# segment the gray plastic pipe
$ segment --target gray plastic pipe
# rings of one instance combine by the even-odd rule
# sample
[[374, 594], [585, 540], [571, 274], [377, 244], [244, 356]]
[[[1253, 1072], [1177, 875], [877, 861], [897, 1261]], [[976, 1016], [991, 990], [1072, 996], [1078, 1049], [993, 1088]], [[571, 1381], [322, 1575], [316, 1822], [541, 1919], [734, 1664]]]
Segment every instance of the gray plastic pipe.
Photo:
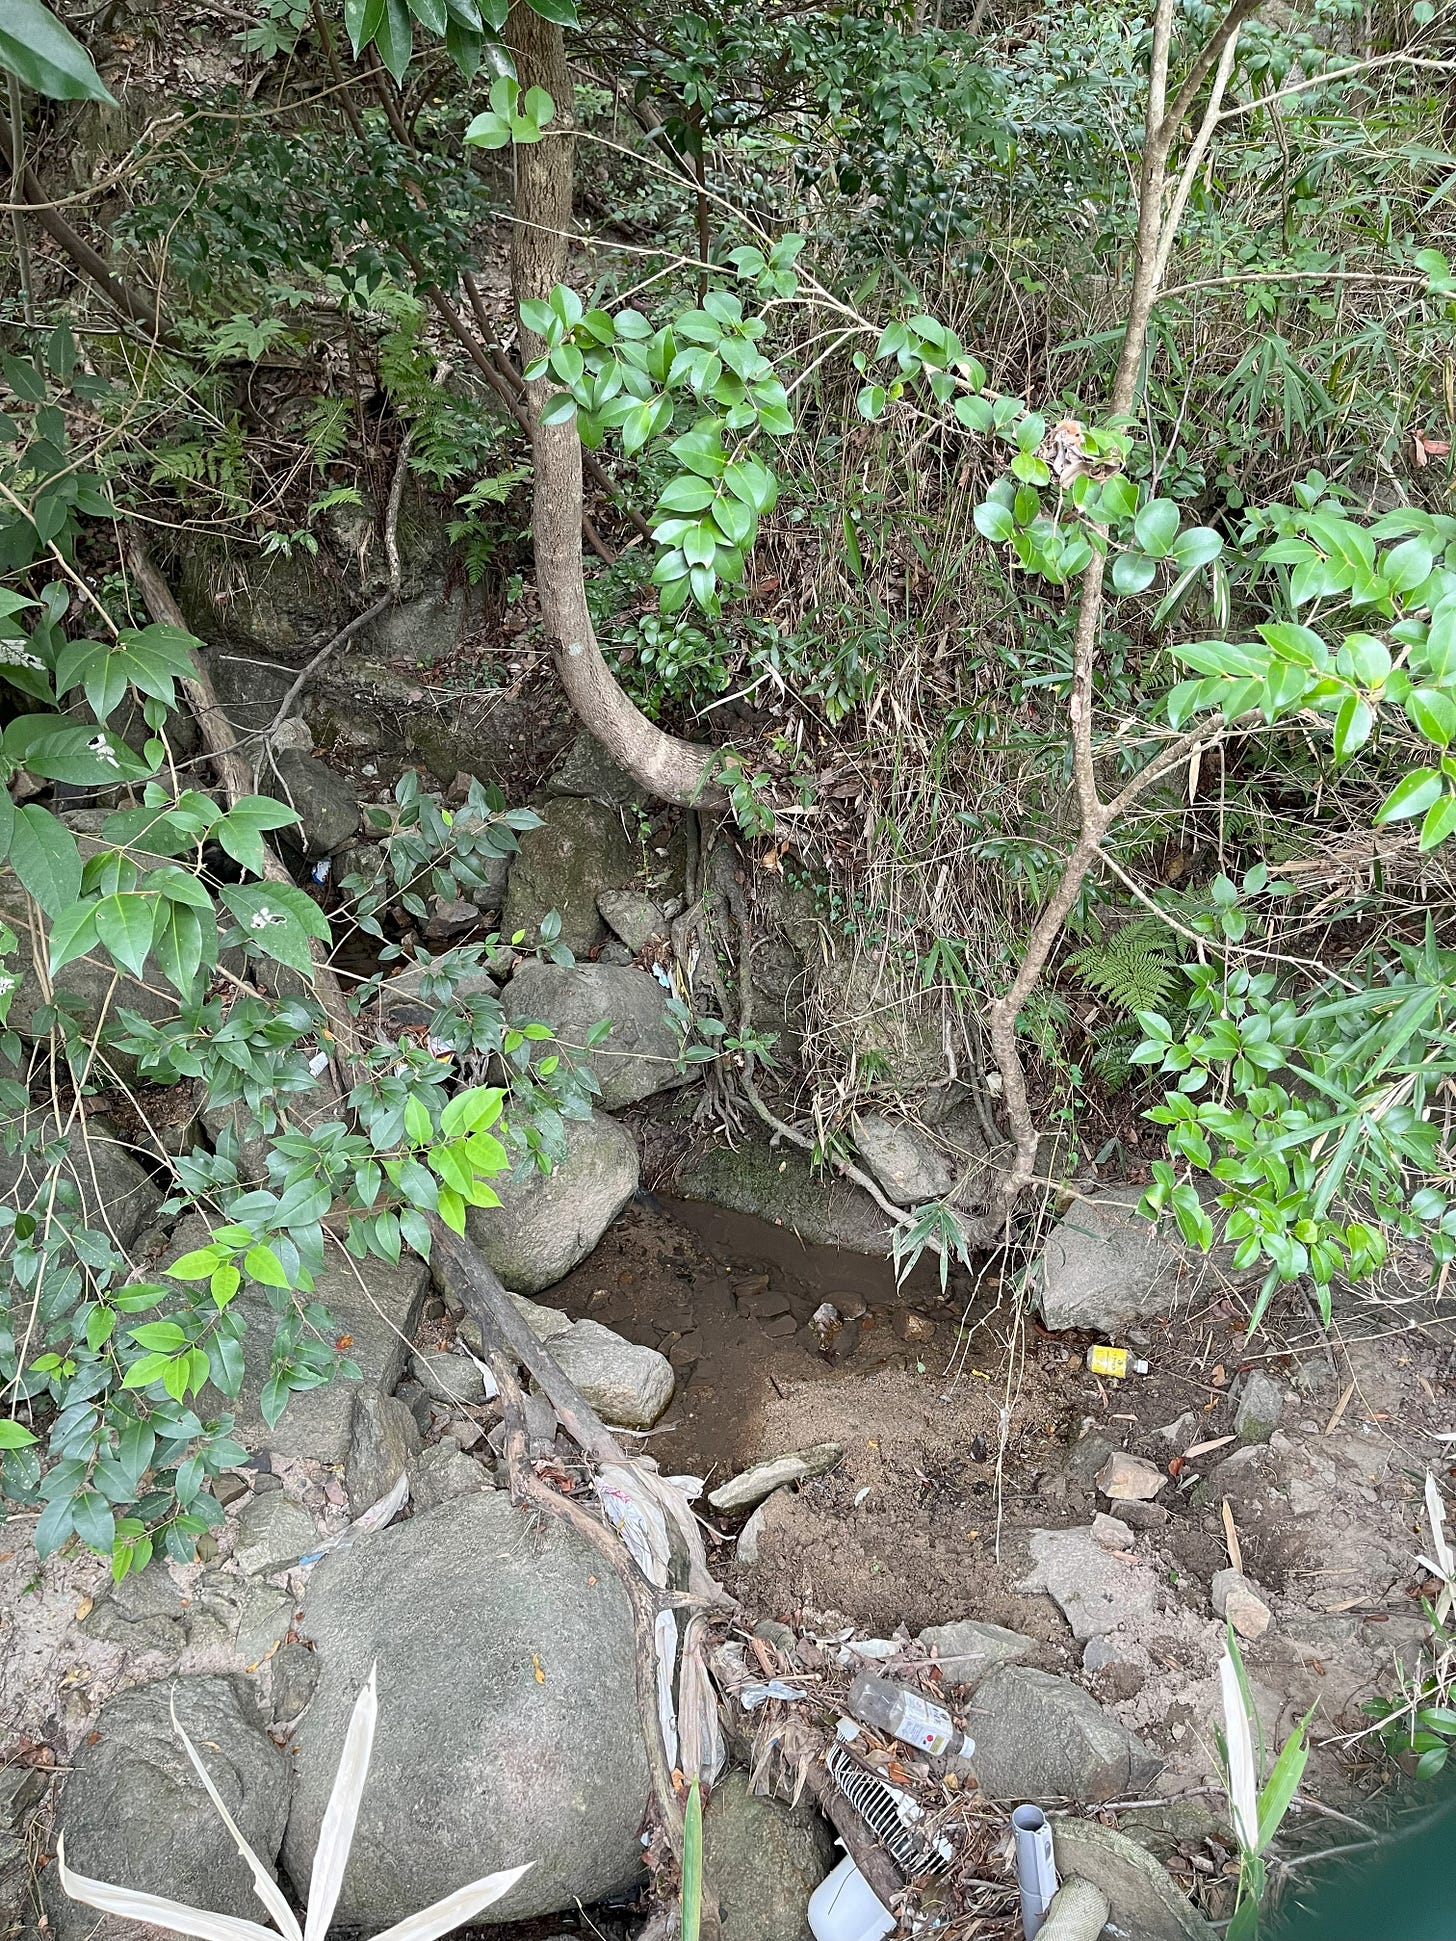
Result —
[[1097, 1941], [1109, 1917], [1109, 1904], [1100, 1889], [1082, 1877], [1070, 1877], [1058, 1890], [1052, 1900], [1046, 1918], [1039, 1931], [1037, 1941]]
[[1049, 1909], [1058, 1886], [1051, 1831], [1045, 1815], [1039, 1807], [1029, 1804], [1018, 1807], [1012, 1814], [1017, 1874], [1021, 1900], [1024, 1941], [1032, 1941], [1043, 1932]]

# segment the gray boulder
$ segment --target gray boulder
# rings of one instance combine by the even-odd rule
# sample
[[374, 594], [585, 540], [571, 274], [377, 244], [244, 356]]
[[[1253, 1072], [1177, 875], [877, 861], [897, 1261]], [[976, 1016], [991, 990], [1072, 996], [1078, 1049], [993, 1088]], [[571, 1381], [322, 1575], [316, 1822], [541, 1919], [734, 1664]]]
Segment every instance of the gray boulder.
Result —
[[87, 1226], [106, 1233], [124, 1251], [161, 1206], [162, 1193], [131, 1152], [113, 1136], [105, 1119], [92, 1112], [78, 1118], [64, 1135], [68, 1151], [48, 1164], [45, 1151], [59, 1140], [61, 1124], [53, 1113], [26, 1113], [9, 1122], [37, 1139], [36, 1150], [10, 1153], [0, 1148], [0, 1199], [23, 1210], [38, 1201], [43, 1206], [49, 1201], [52, 1179], [58, 1175], [68, 1196], [72, 1195]]
[[561, 916], [560, 941], [580, 958], [604, 940], [607, 934], [596, 904], [602, 890], [631, 885], [639, 872], [639, 859], [624, 830], [620, 812], [584, 797], [564, 796], [543, 804], [541, 826], [522, 833], [508, 880], [501, 922], [502, 935], [508, 939], [522, 931], [527, 948], [536, 946], [542, 918], [554, 908]]
[[271, 1709], [275, 1721], [290, 1722], [299, 1717], [311, 1701], [318, 1682], [319, 1668], [316, 1654], [300, 1641], [289, 1641], [281, 1644], [271, 1660]]
[[129, 1574], [98, 1599], [79, 1627], [88, 1635], [136, 1651], [157, 1649], [180, 1653], [186, 1634], [184, 1602], [159, 1558], [143, 1571]]
[[328, 855], [349, 843], [359, 830], [361, 813], [357, 794], [345, 779], [301, 746], [275, 747], [260, 764], [259, 784], [263, 791], [294, 809], [300, 821], [282, 832], [284, 838], [293, 840], [309, 859]]
[[417, 1513], [437, 1508], [452, 1499], [494, 1486], [489, 1472], [456, 1444], [448, 1440], [428, 1448], [411, 1464], [409, 1472], [411, 1500]]
[[[245, 1678], [228, 1676], [190, 1676], [137, 1686], [108, 1701], [78, 1752], [61, 1796], [58, 1824], [65, 1837], [67, 1863], [79, 1873], [256, 1922], [261, 1916], [250, 1872], [206, 1795], [171, 1724], [170, 1700], [230, 1813], [265, 1865], [275, 1864], [288, 1815], [288, 1763], [264, 1732]], [[44, 1875], [53, 1930], [67, 1941], [80, 1941], [97, 1930], [96, 1912], [65, 1897], [51, 1869]]]
[[1151, 1223], [1135, 1213], [1136, 1197], [1106, 1195], [1077, 1200], [1049, 1234], [1035, 1271], [1043, 1320], [1051, 1330], [1085, 1328], [1112, 1334], [1134, 1320], [1169, 1309], [1178, 1299], [1180, 1259]]
[[354, 1848], [336, 1918], [339, 1927], [375, 1931], [488, 1871], [533, 1862], [523, 1880], [480, 1918], [487, 1924], [530, 1919], [622, 1889], [638, 1875], [649, 1784], [635, 1694], [632, 1620], [620, 1583], [586, 1544], [558, 1523], [535, 1525], [494, 1489], [460, 1497], [324, 1558], [312, 1573], [302, 1627], [315, 1643], [322, 1676], [297, 1736], [300, 1751], [283, 1861], [299, 1892], [305, 1891], [350, 1709], [374, 1662], [378, 1668], [379, 1720]]
[[919, 1634], [918, 1643], [935, 1652], [945, 1685], [967, 1689], [974, 1688], [993, 1671], [1031, 1656], [1037, 1648], [1032, 1640], [1010, 1629], [982, 1621], [968, 1619], [951, 1624], [927, 1628]]
[[660, 906], [645, 894], [630, 890], [602, 891], [597, 900], [599, 913], [632, 956], [640, 952], [650, 940], [667, 936], [668, 920]]
[[[211, 1383], [205, 1386], [196, 1405], [202, 1417], [231, 1411], [235, 1419], [234, 1435], [248, 1447], [335, 1464], [348, 1461], [356, 1383], [340, 1376], [319, 1387], [292, 1394], [278, 1422], [270, 1427], [262, 1415], [259, 1396], [270, 1371], [272, 1342], [278, 1318], [261, 1288], [246, 1283], [231, 1306], [245, 1318], [243, 1385], [237, 1397], [225, 1397]], [[360, 1367], [363, 1384], [390, 1394], [403, 1374], [408, 1340], [413, 1336], [428, 1282], [428, 1267], [408, 1253], [395, 1265], [372, 1257], [358, 1264], [331, 1245], [311, 1299], [323, 1303], [350, 1344], [343, 1352]], [[169, 1259], [206, 1244], [208, 1231], [199, 1219], [188, 1219], [173, 1234]]]
[[1217, 1941], [1218, 1932], [1191, 1905], [1157, 1859], [1140, 1843], [1092, 1819], [1065, 1817], [1054, 1821], [1054, 1851], [1060, 1877], [1085, 1879], [1101, 1891], [1111, 1911], [1106, 1933], [1136, 1937], [1136, 1941]]
[[806, 1799], [793, 1807], [753, 1794], [746, 1773], [733, 1768], [714, 1786], [704, 1818], [704, 1875], [717, 1895], [723, 1941], [812, 1941], [805, 1912], [809, 1898], [834, 1864], [834, 1841], [828, 1826]]
[[656, 1424], [671, 1400], [676, 1382], [670, 1362], [657, 1351], [628, 1340], [588, 1318], [549, 1341], [548, 1352], [606, 1424], [644, 1430]]
[[411, 1354], [411, 1371], [432, 1399], [457, 1407], [484, 1403], [486, 1397], [484, 1374], [476, 1362], [466, 1356], [447, 1351], [416, 1348]]
[[[653, 976], [640, 970], [599, 964], [564, 967], [533, 960], [522, 964], [508, 986], [505, 1002], [513, 1018], [548, 1023], [561, 1048], [578, 1062], [590, 1065], [601, 1087], [600, 1104], [604, 1110], [615, 1111], [659, 1091], [683, 1083], [683, 1075], [678, 1063], [682, 1037], [667, 1012], [668, 994]], [[588, 1055], [584, 1049], [591, 1026], [610, 1020], [611, 1032], [600, 1046]]]
[[1261, 1369], [1250, 1374], [1244, 1384], [1236, 1410], [1234, 1426], [1238, 1439], [1245, 1444], [1267, 1443], [1274, 1432], [1282, 1424], [1285, 1408], [1284, 1392], [1278, 1382]]
[[951, 1190], [955, 1175], [944, 1154], [916, 1127], [905, 1121], [894, 1121], [879, 1113], [867, 1113], [855, 1119], [854, 1127], [855, 1145], [884, 1192], [899, 1205], [910, 1206], [943, 1199]]
[[706, 1202], [764, 1219], [789, 1229], [809, 1245], [835, 1245], [883, 1257], [890, 1251], [891, 1229], [885, 1217], [864, 1190], [827, 1172], [814, 1170], [805, 1155], [790, 1146], [774, 1147], [766, 1135], [749, 1132], [734, 1146], [715, 1146], [691, 1156], [676, 1176], [675, 1191], [686, 1199]]
[[354, 1396], [345, 1478], [351, 1516], [357, 1516], [389, 1491], [421, 1450], [421, 1434], [409, 1407], [395, 1397], [361, 1386]]
[[636, 804], [645, 793], [636, 781], [587, 730], [581, 729], [547, 780], [545, 785], [548, 795], [567, 797], [588, 797], [608, 807], [618, 808]]
[[1125, 1796], [1129, 1787], [1145, 1785], [1157, 1771], [1159, 1760], [1084, 1690], [1056, 1676], [1024, 1666], [1003, 1666], [980, 1683], [966, 1710], [967, 1727], [975, 1742], [975, 1767], [982, 1794], [1000, 1800], [1068, 1800], [1093, 1803]]
[[553, 1285], [584, 1259], [639, 1186], [640, 1162], [635, 1142], [621, 1126], [603, 1114], [594, 1112], [588, 1120], [566, 1123], [567, 1156], [550, 1177], [537, 1174], [525, 1180], [495, 1183], [502, 1204], [497, 1208], [470, 1208], [467, 1214], [468, 1236], [508, 1289], [531, 1295]]
[[233, 1557], [241, 1570], [251, 1576], [266, 1576], [292, 1565], [316, 1548], [318, 1531], [309, 1512], [279, 1491], [270, 1491], [247, 1502], [237, 1517]]

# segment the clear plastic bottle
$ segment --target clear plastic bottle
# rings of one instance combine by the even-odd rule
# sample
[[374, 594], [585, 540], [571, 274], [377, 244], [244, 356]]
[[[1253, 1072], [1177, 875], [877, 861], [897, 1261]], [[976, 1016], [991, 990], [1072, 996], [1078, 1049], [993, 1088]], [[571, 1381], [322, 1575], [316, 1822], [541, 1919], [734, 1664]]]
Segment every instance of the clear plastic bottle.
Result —
[[857, 1675], [849, 1695], [849, 1709], [857, 1719], [926, 1753], [938, 1755], [951, 1751], [969, 1759], [974, 1752], [974, 1740], [960, 1733], [948, 1711], [918, 1693], [867, 1670]]

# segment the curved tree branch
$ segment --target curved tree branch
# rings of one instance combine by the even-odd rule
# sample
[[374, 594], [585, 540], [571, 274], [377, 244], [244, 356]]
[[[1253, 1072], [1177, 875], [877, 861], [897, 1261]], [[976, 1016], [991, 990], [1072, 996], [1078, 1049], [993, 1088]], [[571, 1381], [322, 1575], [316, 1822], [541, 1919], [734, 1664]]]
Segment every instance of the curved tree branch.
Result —
[[[526, 384], [526, 404], [534, 451], [534, 535], [538, 598], [558, 673], [576, 715], [621, 766], [655, 797], [680, 805], [723, 803], [727, 795], [714, 778], [716, 751], [667, 734], [640, 711], [621, 688], [600, 650], [587, 604], [582, 568], [582, 445], [575, 420], [543, 425], [542, 410], [553, 389], [548, 379]], [[521, 87], [542, 87], [555, 103], [559, 134], [515, 149], [516, 186], [512, 252], [512, 287], [517, 306], [530, 299], [544, 300], [565, 275], [573, 188], [572, 85], [561, 28], [544, 20], [523, 0], [515, 0], [506, 30]], [[543, 349], [539, 337], [520, 324], [522, 358], [528, 365]]]

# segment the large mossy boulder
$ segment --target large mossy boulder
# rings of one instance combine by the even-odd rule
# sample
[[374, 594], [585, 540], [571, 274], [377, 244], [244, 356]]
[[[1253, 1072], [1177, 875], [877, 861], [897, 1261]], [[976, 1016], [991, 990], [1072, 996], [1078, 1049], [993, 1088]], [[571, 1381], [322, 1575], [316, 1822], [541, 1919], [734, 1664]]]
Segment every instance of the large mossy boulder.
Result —
[[676, 1175], [675, 1190], [685, 1198], [714, 1204], [786, 1227], [809, 1245], [833, 1245], [876, 1255], [889, 1253], [892, 1232], [886, 1217], [863, 1190], [849, 1182], [812, 1169], [806, 1156], [793, 1147], [773, 1147], [766, 1136], [748, 1135], [735, 1146], [716, 1145], [689, 1157]]
[[528, 948], [538, 942], [542, 919], [554, 909], [561, 917], [560, 941], [580, 958], [604, 942], [608, 934], [596, 902], [601, 891], [632, 886], [640, 873], [640, 859], [625, 830], [621, 811], [584, 796], [561, 796], [541, 805], [541, 826], [521, 833], [519, 851], [511, 868], [502, 915], [502, 932], [508, 939], [520, 931]]
[[[667, 1009], [668, 993], [653, 976], [636, 968], [591, 964], [568, 967], [530, 960], [520, 967], [507, 988], [504, 1002], [513, 1017], [547, 1022], [562, 1049], [593, 1070], [601, 1087], [600, 1105], [612, 1112], [684, 1081], [679, 1059], [682, 1038]], [[612, 1028], [601, 1045], [589, 1053], [584, 1050], [591, 1027], [605, 1020]]]
[[[245, 1318], [243, 1386], [236, 1397], [226, 1397], [208, 1383], [196, 1404], [203, 1417], [227, 1411], [235, 1415], [234, 1435], [250, 1449], [343, 1465], [349, 1457], [357, 1382], [338, 1375], [324, 1385], [293, 1393], [277, 1422], [270, 1426], [261, 1412], [261, 1391], [269, 1376], [273, 1338], [279, 1318], [262, 1287], [246, 1282], [231, 1307]], [[373, 1257], [357, 1263], [330, 1244], [311, 1299], [325, 1305], [337, 1326], [339, 1338], [348, 1337], [343, 1353], [360, 1367], [363, 1386], [389, 1395], [400, 1380], [429, 1281], [426, 1263], [406, 1253], [396, 1265]], [[172, 1236], [169, 1259], [207, 1244], [207, 1229], [199, 1218], [185, 1221]]]
[[502, 1204], [497, 1208], [471, 1208], [467, 1215], [468, 1236], [508, 1289], [530, 1295], [555, 1284], [588, 1254], [640, 1184], [640, 1160], [635, 1142], [621, 1126], [600, 1112], [586, 1120], [566, 1122], [567, 1155], [550, 1176], [538, 1175], [516, 1182], [495, 1182]]
[[[214, 1785], [245, 1838], [266, 1866], [276, 1863], [288, 1815], [288, 1771], [286, 1759], [268, 1737], [246, 1678], [209, 1675], [164, 1679], [132, 1688], [107, 1702], [80, 1748], [61, 1795], [58, 1828], [64, 1834], [67, 1865], [80, 1874], [174, 1899], [204, 1910], [257, 1922], [261, 1912], [247, 1865], [209, 1800], [172, 1725], [171, 1708], [199, 1751]], [[96, 1911], [65, 1896], [51, 1868], [44, 1878], [52, 1930], [66, 1941], [81, 1941], [98, 1930]]]
[[323, 1559], [314, 1569], [301, 1619], [321, 1667], [317, 1692], [299, 1728], [295, 1797], [282, 1853], [299, 1895], [305, 1892], [350, 1710], [373, 1665], [377, 1665], [378, 1723], [352, 1856], [335, 1920], [338, 1927], [371, 1934], [489, 1871], [532, 1863], [520, 1884], [477, 1919], [487, 1924], [525, 1920], [598, 1899], [629, 1884], [641, 1867], [639, 1835], [650, 1791], [634, 1681], [632, 1616], [617, 1577], [581, 1539], [558, 1523], [527, 1518], [502, 1491], [486, 1490], [459, 1497]]

